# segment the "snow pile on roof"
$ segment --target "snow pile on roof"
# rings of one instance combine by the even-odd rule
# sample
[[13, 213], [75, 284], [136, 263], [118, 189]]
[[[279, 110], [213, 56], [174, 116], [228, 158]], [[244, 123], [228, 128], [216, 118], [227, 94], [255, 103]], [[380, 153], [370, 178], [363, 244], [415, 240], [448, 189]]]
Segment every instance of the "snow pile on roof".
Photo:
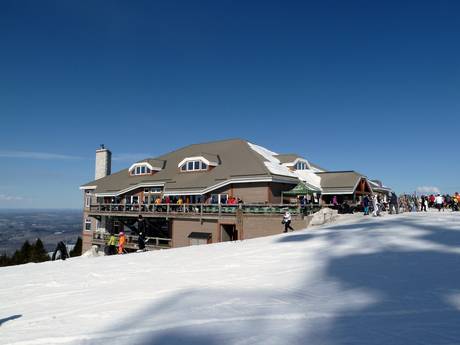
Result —
[[248, 142], [249, 147], [256, 152], [265, 158], [266, 160], [264, 163], [269, 170], [273, 174], [291, 177], [295, 177], [320, 190], [321, 190], [321, 177], [317, 175], [311, 170], [302, 170], [292, 171], [287, 167], [280, 162], [275, 156], [278, 154], [261, 146], [253, 144]]
[[321, 177], [310, 170], [297, 170], [293, 172], [300, 180], [301, 180], [312, 186], [313, 186], [319, 190], [321, 190]]
[[293, 173], [290, 169], [285, 166], [281, 164], [280, 160], [275, 157], [278, 154], [261, 146], [253, 144], [248, 142], [249, 147], [256, 152], [265, 158], [266, 160], [264, 163], [265, 165], [272, 174], [291, 177], [299, 177]]

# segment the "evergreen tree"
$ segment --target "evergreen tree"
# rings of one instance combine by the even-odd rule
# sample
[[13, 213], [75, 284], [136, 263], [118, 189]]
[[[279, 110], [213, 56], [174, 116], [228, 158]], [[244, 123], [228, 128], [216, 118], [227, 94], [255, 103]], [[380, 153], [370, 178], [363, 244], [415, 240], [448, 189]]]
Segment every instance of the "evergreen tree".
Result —
[[17, 265], [25, 263], [24, 256], [21, 250], [16, 250], [12, 256], [11, 259], [11, 265]]
[[22, 263], [27, 263], [31, 261], [33, 254], [34, 249], [32, 245], [30, 244], [28, 240], [26, 240], [23, 245], [20, 252], [21, 254]]
[[70, 257], [81, 256], [82, 252], [82, 241], [81, 237], [78, 237], [77, 241], [74, 247], [70, 252]]
[[4, 266], [8, 266], [11, 265], [11, 260], [7, 255], [7, 254], [3, 253], [5, 254], [0, 255], [0, 267]]
[[31, 261], [36, 262], [41, 262], [47, 261], [51, 260], [47, 252], [44, 247], [43, 242], [38, 238], [33, 248], [33, 254], [31, 260]]

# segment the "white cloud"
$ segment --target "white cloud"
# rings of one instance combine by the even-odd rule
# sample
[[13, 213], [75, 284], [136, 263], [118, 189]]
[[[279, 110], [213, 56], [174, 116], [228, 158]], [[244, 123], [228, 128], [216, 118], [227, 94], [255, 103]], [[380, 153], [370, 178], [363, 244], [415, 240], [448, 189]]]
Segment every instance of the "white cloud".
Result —
[[0, 201], [7, 201], [11, 202], [18, 201], [25, 201], [28, 200], [24, 198], [19, 196], [15, 196], [4, 194], [0, 194]]
[[17, 151], [13, 150], [7, 151], [0, 150], [0, 157], [7, 158], [23, 158], [27, 159], [46, 160], [69, 160], [82, 159], [82, 157], [67, 155], [59, 154], [44, 152], [39, 152]]
[[420, 186], [418, 187], [417, 188], [417, 193], [422, 194], [436, 194], [440, 193], [440, 189], [438, 187], [432, 186]]

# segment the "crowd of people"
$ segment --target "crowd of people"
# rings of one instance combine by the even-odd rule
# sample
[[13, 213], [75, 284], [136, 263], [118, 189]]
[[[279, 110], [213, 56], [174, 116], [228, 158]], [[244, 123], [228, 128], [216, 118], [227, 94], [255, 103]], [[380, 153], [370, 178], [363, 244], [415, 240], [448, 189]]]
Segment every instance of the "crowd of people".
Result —
[[430, 209], [436, 209], [440, 212], [446, 210], [459, 211], [460, 205], [460, 195], [457, 191], [453, 195], [447, 194], [442, 195], [438, 193], [437, 195], [433, 194], [429, 195], [423, 195], [419, 196], [415, 195], [402, 195], [400, 198], [400, 206], [404, 211], [409, 212], [426, 212]]
[[453, 195], [445, 194], [433, 194], [429, 195], [403, 194], [398, 197], [394, 192], [388, 195], [383, 194], [381, 195], [377, 194], [367, 195], [361, 198], [357, 204], [346, 200], [342, 203], [337, 203], [337, 199], [334, 195], [332, 199], [332, 208], [336, 209], [341, 213], [348, 213], [363, 212], [364, 215], [380, 216], [383, 211], [386, 211], [390, 214], [397, 214], [401, 212], [427, 212], [431, 209], [439, 210], [439, 212], [447, 210], [455, 211], [459, 211], [460, 207], [460, 195], [457, 191]]

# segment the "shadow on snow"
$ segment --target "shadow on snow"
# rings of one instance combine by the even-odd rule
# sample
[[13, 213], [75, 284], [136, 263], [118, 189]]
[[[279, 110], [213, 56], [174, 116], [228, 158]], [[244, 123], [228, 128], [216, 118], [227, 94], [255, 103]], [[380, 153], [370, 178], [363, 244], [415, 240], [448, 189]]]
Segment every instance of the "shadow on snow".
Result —
[[[268, 289], [249, 289], [239, 290], [203, 288], [180, 293], [158, 304], [150, 304], [136, 314], [127, 317], [109, 331], [122, 330], [144, 330], [126, 339], [126, 344], [141, 345], [175, 345], [194, 344], [209, 345], [234, 343], [236, 338], [243, 344], [326, 344], [405, 345], [412, 344], [443, 345], [460, 343], [460, 308], [452, 303], [452, 298], [460, 294], [460, 255], [442, 250], [405, 250], [392, 247], [374, 253], [346, 255], [332, 258], [326, 264], [321, 282], [314, 282], [309, 278], [298, 288], [278, 290]], [[372, 240], [372, 230], [401, 225], [421, 231], [417, 239], [456, 248], [460, 243], [460, 231], [437, 226], [419, 219], [394, 219], [386, 221], [373, 221], [327, 227], [320, 230], [358, 230], [366, 227]], [[292, 242], [307, 241], [321, 235], [334, 245], [346, 240], [339, 231], [287, 235], [278, 242]], [[346, 298], [347, 294], [363, 294], [371, 297], [365, 304]], [[328, 285], [339, 286], [337, 294], [322, 293]]]
[[0, 326], [1, 326], [5, 323], [9, 321], [10, 321], [21, 318], [23, 316], [20, 314], [15, 314], [17, 315], [13, 315], [5, 318], [0, 319]]

